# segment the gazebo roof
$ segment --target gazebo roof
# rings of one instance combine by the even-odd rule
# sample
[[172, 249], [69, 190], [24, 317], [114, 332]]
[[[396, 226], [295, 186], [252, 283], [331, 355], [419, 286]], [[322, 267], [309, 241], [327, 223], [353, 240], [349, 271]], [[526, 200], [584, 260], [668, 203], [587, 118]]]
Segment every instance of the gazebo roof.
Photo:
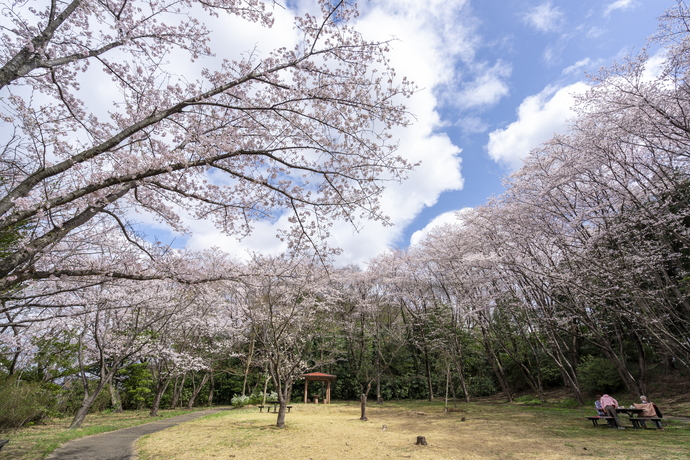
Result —
[[315, 373], [310, 373], [304, 374], [300, 377], [313, 381], [322, 381], [333, 380], [337, 378], [335, 375], [327, 374], [326, 373], [314, 372]]

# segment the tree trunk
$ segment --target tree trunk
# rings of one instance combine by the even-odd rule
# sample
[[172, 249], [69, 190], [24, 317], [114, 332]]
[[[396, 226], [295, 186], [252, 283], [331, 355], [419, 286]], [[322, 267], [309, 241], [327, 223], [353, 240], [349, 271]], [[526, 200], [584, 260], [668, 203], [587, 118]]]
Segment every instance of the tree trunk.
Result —
[[263, 396], [262, 401], [262, 405], [265, 406], [266, 405], [267, 395], [267, 388], [270, 377], [271, 376], [267, 375], [264, 383]]
[[449, 411], [448, 410], [448, 401], [450, 378], [450, 367], [448, 364], [447, 369], [446, 381], [445, 394], [445, 412]]
[[70, 425], [69, 429], [71, 430], [80, 428], [88, 413], [90, 408], [105, 385], [103, 378], [101, 380], [96, 388], [90, 395], [88, 391], [85, 391], [82, 403]]
[[158, 383], [156, 387], [156, 391], [152, 405], [149, 415], [151, 417], [157, 417], [160, 405], [160, 401], [168, 386], [171, 379], [164, 379], [164, 381]]
[[367, 421], [368, 419], [366, 414], [367, 412], [367, 394], [363, 392], [360, 396], [360, 402], [361, 412], [360, 421]]
[[178, 376], [175, 381], [173, 392], [173, 397], [170, 406], [171, 409], [175, 409], [180, 401], [186, 378], [186, 374], [187, 373], [183, 374], [180, 383], [180, 377]]
[[276, 426], [281, 429], [285, 427], [285, 417], [286, 411], [287, 401], [282, 392], [279, 392], [278, 399], [279, 397], [279, 407]]
[[208, 406], [211, 407], [213, 403], [214, 393], [214, 383], [215, 379], [214, 378], [212, 370], [209, 385], [209, 393], [207, 403]]
[[245, 368], [244, 375], [242, 392], [242, 396], [246, 396], [246, 391], [248, 376], [253, 355], [255, 339], [256, 338], [252, 337], [249, 354], [247, 358], [247, 362]]
[[109, 384], [109, 388], [111, 399], [111, 403], [116, 413], [122, 413], [123, 409], [121, 399], [118, 390], [112, 382]]
[[425, 345], [424, 350], [424, 355], [425, 361], [428, 386], [429, 401], [433, 401], [434, 399], [433, 387], [432, 376], [430, 361], [427, 347]]
[[192, 409], [196, 398], [207, 381], [209, 377], [209, 373], [204, 373], [204, 374], [200, 383], [194, 390], [187, 405], [187, 409]]
[[377, 399], [377, 404], [379, 405], [383, 403], [383, 400], [381, 394], [381, 389], [380, 372], [379, 375], [377, 377], [376, 387]]
[[483, 337], [484, 346], [493, 370], [503, 390], [507, 395], [508, 401], [512, 403], [513, 399], [511, 388], [500, 361], [489, 342], [490, 340], [483, 325], [481, 328]]

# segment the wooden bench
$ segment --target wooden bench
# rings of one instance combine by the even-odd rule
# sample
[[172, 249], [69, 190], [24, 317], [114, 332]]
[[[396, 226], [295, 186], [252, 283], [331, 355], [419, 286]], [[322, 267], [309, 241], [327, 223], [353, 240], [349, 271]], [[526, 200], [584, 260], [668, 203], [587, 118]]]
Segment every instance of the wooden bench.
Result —
[[[273, 404], [265, 406], [263, 405], [259, 405], [258, 407], [260, 411], [261, 412], [262, 412], [264, 407], [268, 408], [267, 409], [267, 413], [270, 413], [272, 407], [274, 413], [277, 413], [279, 406], [279, 404]], [[288, 405], [286, 406], [288, 413], [291, 411], [292, 405]]]
[[646, 428], [646, 422], [649, 421], [654, 423], [657, 429], [663, 429], [661, 423], [661, 418], [644, 418], [646, 417], [639, 418], [635, 418], [631, 417], [630, 420], [632, 423], [634, 428]]
[[606, 424], [610, 427], [613, 427], [615, 423], [613, 417], [607, 416], [590, 416], [586, 418], [591, 421], [592, 421], [594, 427], [597, 427], [600, 420], [604, 420], [608, 423]]

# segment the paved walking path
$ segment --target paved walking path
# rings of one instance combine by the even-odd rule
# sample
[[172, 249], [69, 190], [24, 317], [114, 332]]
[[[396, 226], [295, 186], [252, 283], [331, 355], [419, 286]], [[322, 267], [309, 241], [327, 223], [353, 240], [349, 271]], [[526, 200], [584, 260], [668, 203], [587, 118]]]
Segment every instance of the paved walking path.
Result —
[[140, 437], [149, 434], [216, 412], [222, 409], [209, 409], [153, 422], [119, 430], [81, 438], [67, 443], [56, 449], [46, 460], [130, 460], [135, 458], [134, 442]]

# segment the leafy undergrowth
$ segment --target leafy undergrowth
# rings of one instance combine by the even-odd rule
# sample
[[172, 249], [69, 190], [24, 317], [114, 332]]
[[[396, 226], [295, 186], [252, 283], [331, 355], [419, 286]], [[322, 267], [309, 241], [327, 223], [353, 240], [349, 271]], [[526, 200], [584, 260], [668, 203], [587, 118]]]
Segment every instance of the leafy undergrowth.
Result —
[[[35, 460], [42, 459], [63, 443], [82, 437], [129, 427], [151, 422], [153, 419], [148, 416], [149, 410], [129, 411], [121, 413], [98, 413], [87, 416], [82, 428], [77, 430], [68, 430], [72, 419], [68, 418], [53, 420], [44, 424], [27, 427], [10, 433], [3, 433], [0, 438], [10, 439], [10, 443], [0, 450], [0, 459], [27, 460]], [[161, 419], [189, 413], [188, 410], [168, 410], [159, 412]]]
[[[614, 430], [603, 427], [594, 428], [586, 418], [592, 411], [586, 408], [574, 408], [556, 404], [542, 404], [536, 405], [484, 403], [459, 404], [445, 413], [443, 402], [391, 402], [369, 408], [369, 422], [359, 422], [359, 408], [357, 403], [340, 403], [328, 405], [296, 404], [286, 419], [288, 425], [283, 431], [275, 428], [276, 414], [260, 413], [254, 408], [223, 412], [153, 434], [140, 440], [138, 446], [141, 460], [176, 459], [192, 459], [201, 460], [234, 457], [248, 460], [257, 459], [409, 458], [416, 459], [564, 459], [590, 457], [596, 458], [641, 459], [649, 458], [684, 459], [690, 457], [690, 424], [682, 422], [667, 422], [664, 430]], [[425, 436], [428, 446], [415, 446], [416, 436]]]

